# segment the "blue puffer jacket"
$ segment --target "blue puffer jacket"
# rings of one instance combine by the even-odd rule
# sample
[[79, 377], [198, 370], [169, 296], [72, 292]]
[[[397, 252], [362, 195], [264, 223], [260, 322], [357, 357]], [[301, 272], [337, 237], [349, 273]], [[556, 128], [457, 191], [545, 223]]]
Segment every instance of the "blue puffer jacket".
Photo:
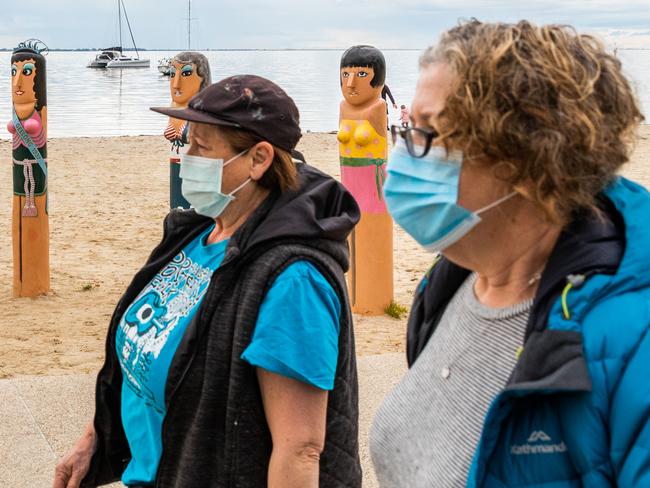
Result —
[[[650, 288], [650, 194], [640, 186], [621, 178], [610, 185], [600, 200], [606, 218], [578, 217], [561, 235], [544, 272], [531, 312], [524, 348], [507, 386], [494, 400], [485, 419], [481, 438], [469, 474], [467, 486], [473, 488], [527, 487], [532, 488], [650, 488]], [[443, 259], [432, 268], [417, 294], [409, 321], [407, 353], [409, 364], [413, 363], [433, 332], [447, 303], [469, 273]]]

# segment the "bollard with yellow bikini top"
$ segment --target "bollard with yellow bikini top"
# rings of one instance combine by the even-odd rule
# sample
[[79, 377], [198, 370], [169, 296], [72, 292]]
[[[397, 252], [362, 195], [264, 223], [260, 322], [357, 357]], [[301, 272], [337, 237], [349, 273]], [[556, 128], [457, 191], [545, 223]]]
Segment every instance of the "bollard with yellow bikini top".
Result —
[[12, 229], [13, 261], [13, 297], [34, 297], [48, 293], [50, 286], [49, 251], [49, 224], [47, 198], [48, 176], [47, 151], [47, 118], [45, 45], [40, 41], [32, 39], [22, 43], [13, 51], [11, 60], [12, 100], [12, 119], [6, 126], [12, 136], [13, 192]]
[[348, 277], [352, 307], [355, 313], [374, 315], [382, 314], [393, 298], [393, 257], [392, 220], [388, 213], [383, 196], [383, 185], [386, 174], [385, 169], [387, 158], [387, 119], [385, 102], [381, 97], [386, 71], [385, 61], [382, 52], [373, 47], [361, 45], [349, 48], [342, 56], [340, 66], [340, 82], [344, 99], [340, 105], [340, 125], [338, 135], [342, 182], [355, 198], [361, 210], [361, 219], [350, 237], [351, 267]]
[[[209, 64], [207, 57], [197, 52], [186, 51], [178, 54], [171, 60], [170, 75], [170, 89], [173, 107], [187, 107], [190, 99], [200, 91], [211, 83], [211, 76]], [[187, 150], [189, 127], [187, 121], [170, 118], [164, 133], [165, 137], [171, 144], [170, 167], [170, 208], [190, 208], [189, 202], [183, 197], [181, 189], [180, 164], [181, 155]]]

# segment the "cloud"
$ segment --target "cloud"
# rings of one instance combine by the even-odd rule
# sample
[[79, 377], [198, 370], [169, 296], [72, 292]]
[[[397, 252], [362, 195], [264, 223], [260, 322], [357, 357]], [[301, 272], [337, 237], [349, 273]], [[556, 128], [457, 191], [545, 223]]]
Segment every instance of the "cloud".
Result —
[[[626, 32], [647, 30], [650, 20], [649, 0], [623, 0], [615, 2], [602, 0], [526, 0], [453, 0], [308, 0], [219, 0], [192, 0], [192, 48], [341, 48], [360, 42], [372, 43], [384, 48], [421, 48], [435, 41], [439, 33], [456, 24], [459, 18], [477, 17], [481, 20], [513, 22], [525, 18], [537, 23], [569, 23], [582, 30], [605, 33], [614, 38], [612, 31]], [[27, 37], [38, 37], [54, 48], [102, 47], [117, 42], [115, 1], [41, 0], [23, 0], [3, 5], [3, 21], [0, 26], [0, 42], [3, 47], [11, 47]], [[187, 6], [186, 0], [124, 0], [139, 47], [181, 49], [187, 46], [186, 22]], [[626, 36], [638, 43], [645, 42], [640, 34]], [[123, 43], [128, 46], [130, 42], [125, 26]]]

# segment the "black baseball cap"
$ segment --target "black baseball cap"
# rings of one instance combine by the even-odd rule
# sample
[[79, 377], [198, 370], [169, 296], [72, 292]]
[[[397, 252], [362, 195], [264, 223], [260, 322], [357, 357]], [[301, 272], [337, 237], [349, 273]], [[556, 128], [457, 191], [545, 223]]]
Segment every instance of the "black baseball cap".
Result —
[[299, 125], [299, 111], [292, 98], [276, 84], [269, 80], [255, 75], [239, 75], [226, 78], [203, 89], [190, 100], [187, 108], [159, 107], [150, 107], [154, 111], [175, 118], [193, 122], [232, 127], [252, 132], [261, 138], [280, 148], [290, 152], [294, 149], [302, 134]]

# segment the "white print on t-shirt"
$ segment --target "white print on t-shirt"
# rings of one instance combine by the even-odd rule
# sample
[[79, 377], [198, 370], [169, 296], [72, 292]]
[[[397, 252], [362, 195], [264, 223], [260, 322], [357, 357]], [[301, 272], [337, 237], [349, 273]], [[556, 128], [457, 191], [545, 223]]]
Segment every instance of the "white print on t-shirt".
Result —
[[180, 252], [169, 264], [165, 266], [141, 292], [123, 316], [120, 322], [117, 336], [118, 352], [127, 383], [135, 393], [149, 401], [153, 405], [154, 401], [152, 392], [148, 387], [152, 362], [159, 357], [170, 336], [182, 319], [188, 316], [203, 297], [212, 274], [212, 270], [194, 262], [186, 256], [185, 252]]

